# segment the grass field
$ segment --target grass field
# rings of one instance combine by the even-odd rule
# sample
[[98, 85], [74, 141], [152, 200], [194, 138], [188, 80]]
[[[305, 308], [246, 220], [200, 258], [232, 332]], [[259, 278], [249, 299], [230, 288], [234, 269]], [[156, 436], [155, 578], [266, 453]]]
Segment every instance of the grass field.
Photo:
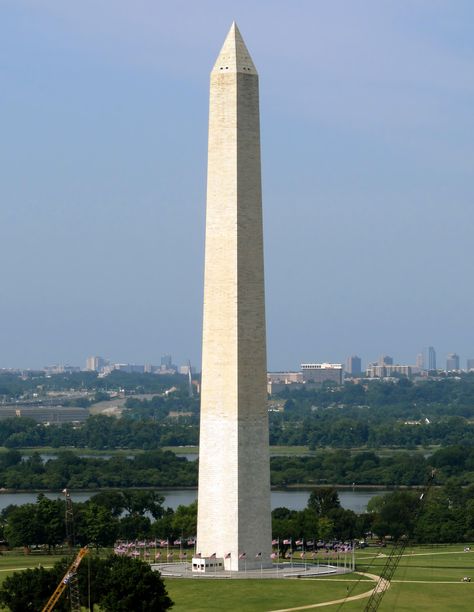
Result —
[[[259, 612], [277, 610], [326, 602], [369, 591], [375, 585], [372, 581], [356, 574], [315, 579], [267, 580], [200, 580], [167, 579], [166, 586], [175, 604], [173, 612]], [[385, 595], [379, 610], [384, 611], [411, 612], [421, 610], [437, 612], [469, 611], [474, 608], [474, 546], [471, 552], [464, 552], [464, 544], [444, 546], [409, 547], [401, 560], [390, 587]], [[61, 556], [46, 555], [6, 553], [0, 557], [0, 582], [15, 570], [42, 565], [46, 567], [53, 565]], [[388, 550], [369, 548], [357, 552], [357, 566], [360, 571], [376, 574], [381, 573]], [[362, 611], [368, 599], [327, 606], [327, 610]], [[462, 583], [463, 576], [471, 576], [473, 583]]]
[[[228, 611], [259, 612], [285, 609], [325, 602], [346, 597], [348, 587], [350, 596], [370, 590], [375, 583], [356, 574], [350, 574], [344, 577], [330, 577], [321, 579], [225, 581], [202, 580], [190, 581], [175, 579], [166, 581], [167, 588], [175, 603], [174, 612]], [[385, 595], [380, 606], [380, 610], [412, 611], [424, 610], [436, 612], [459, 611], [469, 612], [474, 608], [474, 552], [463, 553], [464, 544], [445, 546], [430, 546], [410, 548], [401, 560], [390, 588]], [[357, 552], [357, 569], [374, 574], [381, 573], [386, 556], [374, 557], [378, 554], [386, 555], [387, 549], [370, 549]], [[345, 603], [342, 607], [338, 604], [326, 607], [335, 611], [340, 607], [345, 611], [363, 610], [368, 599]], [[472, 576], [473, 583], [462, 583], [463, 576]]]

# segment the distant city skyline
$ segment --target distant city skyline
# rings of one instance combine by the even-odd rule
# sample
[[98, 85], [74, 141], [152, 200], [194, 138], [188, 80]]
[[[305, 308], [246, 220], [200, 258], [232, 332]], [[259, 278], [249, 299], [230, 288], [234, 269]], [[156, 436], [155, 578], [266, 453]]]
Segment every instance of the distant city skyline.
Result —
[[450, 352], [472, 359], [474, 342], [468, 328], [474, 305], [470, 253], [474, 221], [472, 167], [474, 155], [473, 81], [472, 74], [474, 3], [380, 2], [349, 3], [261, 1], [224, 5], [207, 0], [196, 3], [161, 3], [145, 0], [137, 5], [109, 0], [99, 3], [52, 0], [43, 3], [3, 2], [0, 26], [2, 59], [0, 201], [2, 280], [0, 307], [0, 367], [39, 367], [56, 362], [81, 364], [92, 353], [122, 361], [153, 363], [162, 352], [171, 351], [179, 364], [189, 360], [200, 369], [201, 344], [208, 100], [206, 83], [222, 33], [234, 18], [238, 21], [265, 77], [261, 81], [263, 193], [268, 355], [269, 369], [288, 369], [302, 362], [343, 362], [351, 354], [361, 355], [365, 366], [387, 351], [397, 362], [413, 364], [422, 347], [435, 346], [440, 367]]
[[[170, 369], [186, 374], [190, 362], [193, 372], [200, 371], [200, 362], [195, 363], [187, 357], [178, 359], [170, 352], [161, 354], [157, 353], [150, 361], [140, 358], [133, 360], [126, 358], [119, 360], [113, 358], [90, 354], [77, 362], [71, 359], [63, 360], [53, 360], [48, 363], [37, 366], [17, 365], [0, 365], [0, 369], [10, 369], [41, 370], [48, 368], [66, 367], [72, 370], [95, 371], [100, 371], [104, 368], [151, 372]], [[364, 372], [372, 366], [407, 365], [424, 370], [469, 370], [474, 369], [474, 351], [467, 355], [460, 355], [454, 351], [440, 356], [432, 345], [405, 360], [383, 353], [374, 359], [361, 357], [363, 353], [348, 355], [344, 358], [333, 360], [332, 363], [342, 363], [345, 372], [356, 375], [360, 372]], [[299, 371], [302, 360], [297, 363], [290, 364], [286, 367], [268, 367], [269, 372], [284, 372]], [[314, 363], [330, 363], [324, 356], [310, 360]]]

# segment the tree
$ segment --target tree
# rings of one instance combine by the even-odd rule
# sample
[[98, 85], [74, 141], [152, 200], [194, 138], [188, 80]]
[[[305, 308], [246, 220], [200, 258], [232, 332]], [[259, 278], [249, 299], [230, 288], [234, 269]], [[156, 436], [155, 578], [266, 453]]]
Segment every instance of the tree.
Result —
[[152, 610], [156, 612], [168, 610], [173, 604], [167, 593], [159, 572], [152, 571], [150, 565], [142, 561], [126, 557], [110, 556], [106, 561], [107, 565], [103, 577], [102, 590], [103, 594], [100, 598], [100, 605], [104, 612], [148, 612]]
[[389, 535], [395, 539], [399, 539], [402, 535], [410, 536], [414, 527], [414, 520], [419, 504], [419, 496], [415, 493], [407, 491], [396, 491], [382, 496], [382, 501], [379, 513], [375, 519], [373, 525], [373, 530], [381, 537]]
[[27, 549], [33, 545], [41, 542], [41, 526], [37, 519], [36, 505], [31, 503], [18, 506], [13, 506], [9, 511], [6, 520], [5, 535], [8, 542], [11, 547], [23, 546]]
[[152, 490], [128, 490], [121, 493], [124, 499], [123, 506], [130, 514], [144, 515], [146, 512], [150, 512], [155, 519], [160, 518], [163, 514], [163, 503], [165, 498], [157, 492]]
[[81, 540], [94, 545], [98, 549], [105, 546], [112, 546], [117, 536], [118, 526], [118, 521], [106, 507], [87, 502], [78, 514], [79, 521], [79, 537]]
[[175, 511], [172, 519], [172, 523], [173, 534], [179, 536], [192, 536], [196, 534], [197, 530], [197, 500], [188, 506], [183, 505], [179, 505]]
[[44, 494], [39, 494], [37, 500], [35, 511], [38, 523], [41, 527], [40, 534], [40, 540], [35, 543], [47, 544], [49, 550], [65, 540], [66, 533], [65, 520], [65, 506], [64, 501], [59, 499], [51, 500], [45, 497]]
[[313, 510], [318, 516], [327, 516], [330, 510], [340, 508], [340, 503], [338, 493], [336, 489], [332, 487], [318, 487], [311, 492], [307, 505], [308, 508]]
[[118, 518], [122, 513], [124, 509], [124, 503], [125, 501], [122, 492], [118, 491], [102, 491], [94, 495], [90, 498], [90, 502], [91, 502], [99, 506], [102, 506], [108, 509], [114, 517]]
[[127, 540], [133, 540], [147, 538], [151, 536], [151, 522], [148, 517], [136, 514], [131, 514], [122, 518], [119, 523], [119, 530], [118, 532], [120, 539]]
[[[12, 612], [23, 612], [30, 611], [35, 612], [42, 609], [54, 591], [58, 583], [59, 579], [53, 570], [47, 570], [42, 567], [19, 572], [16, 572], [5, 579], [0, 590], [0, 604], [7, 607]], [[65, 600], [60, 600], [56, 605], [55, 610], [67, 610], [66, 604]]]
[[[105, 612], [147, 612], [151, 610], [158, 612], [168, 610], [173, 604], [167, 593], [159, 572], [152, 571], [150, 565], [139, 560], [112, 555], [105, 559], [90, 557], [80, 565], [78, 572], [82, 606], [87, 606], [89, 591], [92, 605], [97, 604]], [[37, 568], [15, 573], [6, 578], [0, 590], [0, 604], [6, 606], [13, 612], [35, 612], [42, 609], [61, 580], [71, 560], [62, 559], [51, 569]], [[55, 610], [62, 612], [70, 609], [66, 592], [55, 605]], [[86, 586], [90, 578], [89, 589]]]

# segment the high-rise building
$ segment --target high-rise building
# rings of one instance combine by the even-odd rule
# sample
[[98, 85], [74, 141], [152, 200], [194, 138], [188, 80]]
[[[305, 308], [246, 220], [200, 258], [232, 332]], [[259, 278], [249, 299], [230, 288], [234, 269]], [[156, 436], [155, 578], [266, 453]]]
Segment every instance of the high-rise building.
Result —
[[425, 353], [421, 352], [417, 354], [416, 361], [416, 367], [420, 370], [424, 370], [424, 354]]
[[467, 361], [467, 371], [473, 371], [474, 369], [474, 358], [468, 358]]
[[204, 296], [197, 542], [199, 557], [193, 558], [193, 571], [204, 571], [211, 566], [239, 570], [271, 566], [271, 535], [269, 440], [266, 377], [266, 353], [261, 185], [258, 74], [237, 26], [233, 23], [211, 74], [209, 128]]
[[313, 363], [309, 363], [305, 364], [301, 364], [301, 370], [304, 382], [317, 383], [322, 383], [328, 381], [334, 382], [339, 385], [342, 384], [343, 378], [343, 368], [342, 364], [320, 363], [321, 364]]
[[428, 346], [428, 370], [432, 371], [437, 369], [436, 360], [436, 352], [434, 348], [435, 347], [430, 346], [429, 348]]
[[372, 363], [367, 367], [366, 374], [367, 378], [383, 378], [397, 376], [405, 376], [409, 378], [413, 375], [413, 366], [396, 364], [397, 365], [380, 365], [376, 363]]
[[449, 353], [447, 356], [446, 367], [446, 371], [456, 371], [460, 369], [460, 360], [459, 356], [455, 353]]
[[362, 373], [361, 362], [361, 358], [355, 355], [348, 357], [346, 364], [346, 372], [353, 376], [358, 376]]
[[382, 366], [389, 365], [393, 365], [393, 359], [391, 356], [383, 355], [379, 357], [378, 364], [378, 365]]
[[92, 356], [87, 358], [86, 363], [86, 370], [98, 372], [102, 370], [108, 363], [106, 360], [99, 356]]
[[161, 360], [160, 363], [161, 367], [167, 369], [171, 369], [172, 365], [172, 356], [168, 354], [161, 356]]

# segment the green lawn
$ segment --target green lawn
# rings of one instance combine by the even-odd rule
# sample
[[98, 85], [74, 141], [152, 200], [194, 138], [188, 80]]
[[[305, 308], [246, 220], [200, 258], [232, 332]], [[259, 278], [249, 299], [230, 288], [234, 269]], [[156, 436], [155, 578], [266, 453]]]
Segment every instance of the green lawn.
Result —
[[[355, 574], [350, 574], [343, 577], [338, 576], [324, 579], [280, 580], [228, 580], [224, 581], [167, 579], [166, 584], [171, 597], [175, 603], [174, 612], [227, 611], [261, 612], [307, 605], [346, 597], [348, 587], [351, 596], [370, 590], [374, 583]], [[390, 589], [385, 595], [379, 609], [402, 611], [427, 610], [435, 612], [458, 611], [469, 611], [473, 608], [474, 594], [474, 552], [464, 553], [464, 544], [445, 546], [410, 547], [400, 562]], [[358, 569], [375, 575], [382, 570], [386, 557], [374, 557], [378, 554], [387, 555], [387, 549], [368, 548], [357, 552]], [[352, 611], [363, 610], [367, 599], [344, 603], [342, 610]], [[473, 583], [462, 583], [461, 579], [466, 575], [472, 577]], [[337, 611], [339, 605], [328, 608]]]
[[[264, 580], [240, 580], [166, 579], [166, 586], [175, 604], [173, 612], [222, 612], [259, 612], [284, 609], [343, 598], [348, 594], [353, 595], [370, 590], [374, 583], [356, 574], [318, 579]], [[381, 612], [391, 610], [411, 612], [421, 610], [437, 612], [456, 611], [469, 611], [473, 608], [474, 594], [474, 544], [471, 552], [463, 552], [464, 544], [457, 545], [408, 547], [396, 571], [391, 587], [385, 595], [380, 608]], [[53, 565], [62, 555], [25, 555], [9, 552], [0, 556], [0, 582], [15, 570], [42, 565], [46, 567]], [[357, 552], [358, 570], [376, 574], [382, 570], [386, 557], [388, 549], [368, 548]], [[342, 605], [342, 611], [363, 611], [367, 598]], [[462, 576], [471, 576], [473, 583], [461, 583]], [[340, 606], [336, 605], [326, 609], [337, 611]]]
[[41, 565], [45, 567], [52, 567], [56, 561], [62, 558], [65, 554], [58, 555], [32, 554], [27, 555], [15, 553], [7, 552], [0, 555], [0, 582], [4, 581], [4, 578], [15, 570], [31, 568], [37, 567]]
[[[206, 611], [249, 612], [279, 609], [310, 604], [345, 597], [352, 583], [347, 581], [287, 580], [275, 580], [271, 579], [257, 580], [184, 580], [177, 579], [165, 581], [168, 591], [175, 604], [173, 612], [202, 612]], [[370, 588], [371, 582], [365, 582], [355, 585], [354, 594], [364, 592]]]

